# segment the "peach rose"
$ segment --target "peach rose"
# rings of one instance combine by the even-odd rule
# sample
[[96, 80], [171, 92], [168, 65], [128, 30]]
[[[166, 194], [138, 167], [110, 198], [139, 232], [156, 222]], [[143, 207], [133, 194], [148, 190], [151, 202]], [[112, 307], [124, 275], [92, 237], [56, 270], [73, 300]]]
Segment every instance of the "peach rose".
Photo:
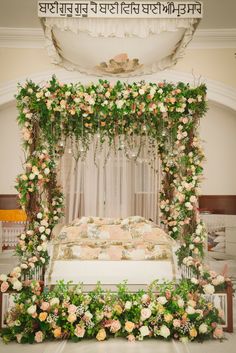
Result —
[[110, 327], [110, 331], [113, 333], [115, 333], [119, 331], [121, 327], [120, 321], [118, 320], [113, 320]]
[[49, 308], [50, 304], [48, 302], [44, 302], [42, 303], [40, 308], [42, 309], [40, 310], [47, 311]]
[[61, 327], [57, 327], [53, 330], [53, 334], [55, 338], [60, 338], [61, 336], [61, 332], [62, 334], [61, 329]]
[[102, 329], [100, 329], [96, 336], [96, 339], [99, 341], [104, 341], [106, 337], [106, 332], [104, 328]]
[[127, 337], [128, 341], [130, 342], [134, 342], [135, 340], [135, 336], [131, 334], [130, 333]]
[[84, 327], [79, 326], [81, 325], [76, 325], [76, 327], [74, 333], [77, 337], [81, 338], [84, 337], [85, 331]]
[[194, 337], [193, 338], [197, 336], [197, 329], [196, 331], [195, 327], [194, 327], [189, 330], [190, 337]]
[[213, 333], [213, 337], [217, 339], [219, 339], [223, 337], [223, 332], [222, 328], [218, 326], [219, 327], [216, 327]]
[[48, 315], [48, 313], [46, 312], [41, 312], [39, 315], [39, 319], [41, 322], [46, 320], [46, 319]]
[[130, 333], [132, 332], [135, 327], [135, 324], [134, 323], [130, 321], [126, 321], [125, 326], [125, 330]]
[[76, 321], [77, 317], [75, 314], [69, 314], [67, 320], [68, 322], [72, 323]]
[[168, 323], [173, 320], [173, 316], [169, 313], [168, 313], [164, 315], [164, 320]]
[[34, 338], [37, 343], [41, 343], [43, 340], [43, 335], [42, 331], [37, 331], [35, 334], [35, 338]]
[[1, 292], [3, 293], [7, 291], [9, 287], [9, 286], [8, 282], [2, 282], [1, 287]]

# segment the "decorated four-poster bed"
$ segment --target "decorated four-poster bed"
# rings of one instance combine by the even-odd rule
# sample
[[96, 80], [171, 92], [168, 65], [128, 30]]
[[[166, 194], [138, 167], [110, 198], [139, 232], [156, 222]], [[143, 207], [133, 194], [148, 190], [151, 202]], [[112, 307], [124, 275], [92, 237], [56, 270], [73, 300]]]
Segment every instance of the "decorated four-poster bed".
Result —
[[[198, 133], [199, 120], [206, 110], [206, 87], [202, 85], [193, 88], [182, 83], [139, 83], [127, 84], [119, 81], [114, 84], [104, 81], [86, 86], [79, 84], [61, 84], [54, 76], [48, 84], [41, 86], [30, 81], [19, 87], [17, 98], [19, 113], [18, 121], [22, 129], [26, 152], [25, 171], [19, 175], [17, 181], [20, 203], [27, 213], [26, 231], [20, 235], [17, 250], [21, 263], [8, 275], [1, 275], [1, 288], [3, 292], [10, 288], [20, 293], [16, 301], [18, 306], [7, 315], [7, 328], [2, 332], [6, 340], [16, 339], [20, 342], [39, 342], [47, 338], [70, 338], [78, 340], [84, 337], [95, 337], [100, 341], [113, 334], [141, 340], [144, 336], [186, 339], [222, 338], [221, 319], [219, 310], [203, 298], [206, 293], [211, 295], [219, 288], [226, 288], [228, 280], [222, 276], [210, 271], [204, 266], [203, 256], [206, 231], [197, 211], [197, 195], [202, 172], [202, 162], [204, 155], [200, 145]], [[63, 215], [64, 198], [57, 180], [57, 167], [65, 146], [62, 142], [70, 140], [76, 159], [83, 159], [97, 133], [101, 145], [106, 141], [111, 146], [120, 146], [120, 142], [129, 144], [129, 140], [134, 136], [147, 137], [151, 142], [152, 149], [148, 153], [158, 153], [161, 161], [162, 175], [160, 197], [162, 228], [139, 216], [119, 218], [82, 217], [74, 220], [58, 231], [55, 227]], [[75, 284], [82, 282], [88, 287], [98, 282], [111, 287], [118, 284], [118, 288], [113, 294], [100, 287], [84, 295], [80, 286], [66, 285], [62, 280], [71, 281]], [[136, 293], [128, 292], [124, 285], [119, 285], [120, 280], [126, 280], [135, 287]], [[137, 290], [153, 281], [146, 293]], [[187, 268], [183, 279], [177, 265]]]

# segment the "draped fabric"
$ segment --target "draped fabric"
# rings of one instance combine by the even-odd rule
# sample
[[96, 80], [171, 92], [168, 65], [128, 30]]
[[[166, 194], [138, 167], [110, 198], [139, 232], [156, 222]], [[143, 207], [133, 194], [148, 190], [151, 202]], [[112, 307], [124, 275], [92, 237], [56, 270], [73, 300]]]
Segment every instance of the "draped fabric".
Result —
[[158, 223], [158, 213], [159, 171], [159, 160], [157, 155], [150, 156], [150, 152], [144, 144], [137, 158], [126, 158], [127, 153], [135, 153], [131, 150], [129, 151], [122, 149], [118, 150], [111, 146], [106, 142], [101, 145], [95, 138], [91, 144], [85, 158], [81, 158], [76, 161], [73, 155], [73, 151], [67, 146], [60, 163], [59, 174], [65, 197], [65, 221], [70, 222], [77, 217], [88, 216], [111, 217], [126, 217], [134, 215], [139, 215]]

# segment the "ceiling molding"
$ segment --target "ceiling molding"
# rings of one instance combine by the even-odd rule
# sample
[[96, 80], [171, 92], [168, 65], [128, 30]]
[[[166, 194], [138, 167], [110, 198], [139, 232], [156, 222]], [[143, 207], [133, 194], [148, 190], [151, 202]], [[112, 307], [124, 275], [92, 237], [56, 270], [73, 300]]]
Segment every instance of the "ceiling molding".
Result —
[[[164, 80], [177, 83], [181, 81], [185, 83], [188, 83], [194, 87], [200, 83], [205, 83], [207, 87], [208, 99], [211, 101], [229, 108], [236, 111], [236, 88], [226, 85], [221, 82], [202, 77], [199, 80], [190, 73], [173, 70], [166, 70], [153, 74], [139, 77], [135, 79], [139, 81], [143, 80], [155, 82], [159, 82]], [[54, 73], [61, 82], [70, 83], [80, 82], [85, 84], [89, 82], [98, 80], [96, 76], [92, 76], [84, 75], [78, 72], [73, 72], [62, 69], [56, 69], [37, 73], [29, 75], [31, 80], [37, 83], [44, 83], [50, 79]], [[17, 92], [17, 84], [26, 82], [27, 77], [25, 77], [6, 82], [0, 85], [0, 109], [11, 103], [16, 99], [14, 97]], [[116, 77], [105, 76], [104, 79], [108, 79], [112, 82], [116, 81]], [[124, 78], [124, 82], [133, 82], [135, 78], [129, 78], [131, 79]], [[122, 81], [122, 77], [118, 79]]]
[[[41, 28], [14, 28], [0, 27], [0, 48], [44, 48], [45, 42], [43, 31]], [[189, 48], [193, 49], [232, 48], [236, 49], [236, 28], [227, 29], [198, 29], [195, 33], [193, 39], [189, 45]]]
[[14, 28], [0, 27], [0, 48], [44, 48], [45, 44], [44, 34], [42, 29], [40, 28]]
[[227, 48], [231, 48], [235, 49], [236, 47], [236, 28], [229, 28], [225, 29], [221, 28], [223, 29], [200, 29], [196, 30], [195, 35], [194, 33], [193, 39], [189, 45], [189, 48], [194, 49], [208, 49]]

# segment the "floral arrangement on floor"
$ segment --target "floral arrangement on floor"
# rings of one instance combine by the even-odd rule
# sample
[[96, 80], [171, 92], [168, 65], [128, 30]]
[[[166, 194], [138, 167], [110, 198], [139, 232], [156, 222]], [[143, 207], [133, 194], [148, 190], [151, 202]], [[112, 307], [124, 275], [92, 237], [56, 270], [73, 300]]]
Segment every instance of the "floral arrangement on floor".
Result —
[[[4, 329], [3, 336], [5, 341], [17, 338], [20, 342], [32, 342], [54, 337], [79, 339], [83, 336], [104, 339], [108, 335], [129, 336], [130, 340], [151, 336], [173, 337], [180, 339], [190, 339], [208, 337], [221, 337], [221, 329], [216, 326], [221, 320], [218, 312], [203, 300], [201, 293], [213, 293], [216, 287], [226, 285], [226, 278], [214, 276], [203, 265], [203, 250], [206, 232], [197, 210], [197, 197], [202, 174], [202, 162], [204, 158], [198, 134], [199, 121], [206, 111], [206, 87], [202, 85], [193, 88], [183, 83], [174, 84], [163, 82], [157, 84], [144, 82], [129, 84], [118, 81], [114, 84], [101, 80], [96, 84], [85, 85], [79, 84], [62, 84], [54, 76], [50, 82], [41, 86], [29, 81], [20, 87], [16, 98], [19, 112], [18, 121], [22, 131], [26, 156], [24, 170], [17, 178], [17, 188], [21, 205], [27, 214], [27, 225], [24, 233], [20, 235], [17, 250], [20, 261], [19, 266], [12, 270], [10, 274], [0, 276], [1, 292], [13, 289], [20, 293], [16, 300], [16, 307], [10, 312], [7, 321], [8, 328]], [[59, 158], [64, 151], [66, 142], [70, 139], [75, 159], [83, 158], [96, 135], [101, 145], [108, 139], [110, 146], [119, 147], [121, 142], [136, 136], [144, 136], [154, 142], [152, 153], [159, 154], [162, 164], [162, 188], [160, 193], [162, 221], [165, 230], [182, 244], [178, 251], [179, 264], [190, 268], [195, 275], [192, 282], [186, 282], [184, 291], [181, 283], [168, 289], [167, 302], [159, 303], [158, 297], [150, 293], [150, 302], [143, 304], [141, 294], [121, 293], [116, 296], [109, 293], [98, 295], [96, 290], [87, 296], [65, 288], [61, 284], [50, 294], [46, 289], [41, 293], [39, 284], [29, 284], [26, 278], [33, 278], [37, 268], [44, 269], [49, 260], [47, 246], [53, 230], [63, 213], [63, 194], [57, 182], [57, 169]], [[112, 309], [115, 304], [120, 305], [120, 314]], [[185, 301], [182, 307], [176, 304], [176, 299]], [[133, 303], [130, 310], [125, 309], [126, 302]], [[79, 314], [80, 305], [87, 308], [83, 313]], [[68, 308], [76, 308], [76, 312], [68, 313]], [[192, 308], [189, 313], [185, 310], [190, 306]], [[191, 293], [192, 297], [187, 298], [187, 293]], [[191, 286], [195, 286], [195, 296]], [[58, 287], [64, 290], [59, 294]], [[188, 304], [189, 299], [193, 301], [192, 305]], [[110, 318], [104, 315], [109, 311]], [[89, 311], [90, 318], [84, 314]], [[32, 290], [36, 292], [32, 297]], [[54, 296], [56, 301], [52, 304]], [[89, 301], [86, 305], [86, 297]]]
[[148, 338], [161, 338], [168, 339], [172, 338], [184, 342], [196, 340], [201, 341], [211, 338], [219, 339], [223, 338], [221, 313], [208, 302], [204, 298], [196, 289], [196, 284], [188, 280], [182, 280], [177, 286], [173, 283], [167, 283], [161, 284], [153, 283], [147, 292], [141, 291], [134, 293], [129, 292], [125, 284], [117, 285], [117, 292], [103, 291], [99, 284], [92, 292], [84, 293], [81, 286], [73, 286], [59, 282], [53, 290], [48, 291], [46, 287], [43, 291], [38, 282], [34, 281], [28, 284], [27, 290], [19, 294], [16, 299], [16, 305], [9, 312], [6, 320], [8, 327], [3, 329], [1, 334], [5, 343], [15, 339], [20, 343], [39, 343], [47, 339], [70, 339], [76, 342], [86, 338], [96, 338], [99, 342], [112, 337], [125, 337], [130, 341], [141, 340]]

